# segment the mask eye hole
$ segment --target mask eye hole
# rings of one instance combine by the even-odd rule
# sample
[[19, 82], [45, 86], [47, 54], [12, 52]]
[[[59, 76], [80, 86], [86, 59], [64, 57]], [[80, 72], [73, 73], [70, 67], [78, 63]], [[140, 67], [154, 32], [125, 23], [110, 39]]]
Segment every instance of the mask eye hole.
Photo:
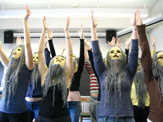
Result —
[[121, 53], [120, 50], [117, 50], [117, 53]]
[[21, 49], [18, 49], [18, 51], [21, 51]]
[[109, 53], [114, 53], [114, 50], [113, 50]]

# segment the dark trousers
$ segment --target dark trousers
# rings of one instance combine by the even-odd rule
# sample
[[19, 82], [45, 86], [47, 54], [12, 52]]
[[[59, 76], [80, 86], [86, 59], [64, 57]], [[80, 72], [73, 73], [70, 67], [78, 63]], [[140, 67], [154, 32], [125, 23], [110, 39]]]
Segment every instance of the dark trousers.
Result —
[[133, 106], [134, 110], [134, 114], [135, 122], [147, 122], [147, 118], [149, 113], [149, 107], [142, 108], [138, 108], [138, 106]]
[[71, 122], [71, 119], [69, 115], [65, 117], [57, 118], [48, 118], [42, 117], [38, 115], [38, 116], [35, 122]]
[[6, 113], [0, 112], [0, 122], [27, 122], [27, 112], [21, 113]]

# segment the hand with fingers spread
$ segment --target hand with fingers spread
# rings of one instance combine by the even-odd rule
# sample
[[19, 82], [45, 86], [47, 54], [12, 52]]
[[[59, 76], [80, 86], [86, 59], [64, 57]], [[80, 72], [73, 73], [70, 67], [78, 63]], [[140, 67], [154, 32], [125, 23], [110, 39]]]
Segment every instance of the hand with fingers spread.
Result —
[[117, 41], [117, 47], [121, 47], [120, 40], [119, 38]]
[[44, 30], [48, 30], [49, 29], [49, 25], [46, 21], [46, 17], [44, 16], [43, 20], [43, 24]]
[[23, 40], [21, 40], [21, 37], [17, 36], [16, 41], [17, 46], [18, 45], [22, 45], [23, 44]]
[[50, 31], [48, 28], [48, 40], [52, 40], [53, 35], [53, 31]]
[[113, 35], [111, 42], [107, 41], [107, 42], [112, 48], [115, 44], [115, 40], [116, 41], [115, 37]]
[[27, 20], [28, 20], [29, 16], [30, 16], [31, 12], [28, 6], [26, 6], [26, 15], [24, 19]]

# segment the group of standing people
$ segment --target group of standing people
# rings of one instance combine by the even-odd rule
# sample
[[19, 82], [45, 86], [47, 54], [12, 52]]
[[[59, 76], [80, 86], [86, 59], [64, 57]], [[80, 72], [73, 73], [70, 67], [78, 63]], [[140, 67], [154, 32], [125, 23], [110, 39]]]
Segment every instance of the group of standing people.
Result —
[[[43, 28], [39, 44], [38, 52], [32, 54], [30, 34], [28, 24], [28, 19], [31, 13], [31, 12], [27, 5], [26, 10], [26, 15], [24, 19], [24, 45], [18, 45], [12, 52], [9, 58], [6, 55], [0, 42], [0, 56], [2, 64], [8, 68], [5, 77], [5, 85], [0, 102], [0, 122], [33, 122], [31, 121], [39, 122], [78, 122], [81, 111], [81, 99], [79, 91], [80, 83], [84, 65], [90, 77], [90, 107], [91, 121], [94, 122], [144, 122], [147, 118], [149, 122], [163, 122], [163, 51], [155, 52], [153, 55], [153, 59], [152, 61], [148, 42], [145, 31], [145, 26], [142, 22], [138, 8], [134, 13], [134, 16], [131, 24], [133, 28], [132, 33], [132, 44], [130, 54], [126, 50], [126, 56], [125, 54], [118, 44], [109, 49], [105, 58], [103, 59], [96, 31], [97, 23], [93, 15], [93, 11], [91, 11], [91, 30], [92, 50], [91, 45], [84, 37], [83, 32], [83, 26], [81, 26], [80, 39], [80, 50], [79, 63], [73, 51], [71, 39], [69, 33], [70, 16], [67, 19], [66, 25], [64, 29], [66, 42], [66, 49], [67, 53], [65, 58], [62, 54], [57, 56], [52, 41], [52, 34], [49, 29], [49, 25], [46, 21], [46, 17], [43, 18]], [[138, 40], [139, 42], [142, 53], [140, 60], [142, 67], [138, 68]], [[142, 115], [136, 114], [142, 106], [142, 110], [147, 109], [147, 113], [140, 119]], [[47, 40], [45, 39], [47, 30], [48, 32], [48, 41], [50, 49], [50, 52], [46, 47]], [[50, 55], [51, 51], [52, 59]], [[139, 80], [140, 78], [144, 80]]]

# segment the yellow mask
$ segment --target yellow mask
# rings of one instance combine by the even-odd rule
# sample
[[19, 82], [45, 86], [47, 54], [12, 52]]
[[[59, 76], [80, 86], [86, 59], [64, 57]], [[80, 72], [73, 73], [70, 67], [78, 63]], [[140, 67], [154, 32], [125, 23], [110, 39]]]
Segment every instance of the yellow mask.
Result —
[[161, 51], [162, 52], [158, 52], [157, 55], [157, 61], [160, 66], [163, 66], [163, 52]]
[[22, 49], [19, 45], [13, 52], [13, 53], [12, 57], [16, 59], [20, 57], [22, 52]]
[[38, 63], [38, 53], [34, 53], [36, 54], [33, 54], [33, 61], [34, 63]]
[[64, 67], [66, 63], [66, 59], [64, 57], [60, 56], [56, 56], [53, 63], [56, 64], [60, 64], [62, 68], [63, 67]]
[[118, 47], [112, 47], [109, 52], [109, 56], [111, 60], [116, 59], [121, 59], [122, 57], [122, 52], [120, 48]]

